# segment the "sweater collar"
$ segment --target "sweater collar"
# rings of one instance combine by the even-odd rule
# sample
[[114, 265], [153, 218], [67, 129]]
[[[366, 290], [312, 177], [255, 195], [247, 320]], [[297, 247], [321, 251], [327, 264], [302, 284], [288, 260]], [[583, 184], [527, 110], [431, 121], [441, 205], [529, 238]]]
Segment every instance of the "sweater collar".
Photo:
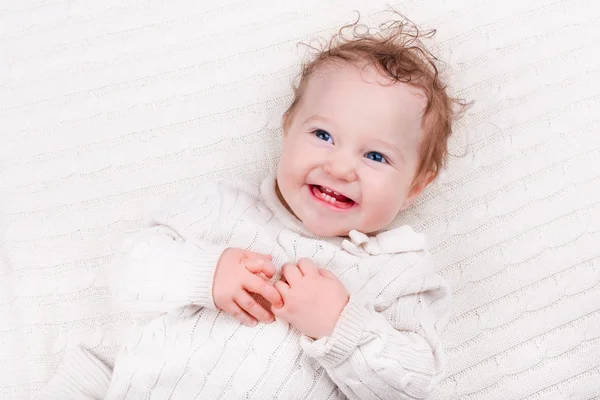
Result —
[[270, 175], [261, 182], [260, 191], [267, 206], [286, 227], [304, 237], [323, 240], [342, 248], [350, 253], [360, 257], [372, 255], [410, 252], [426, 250], [427, 246], [425, 235], [416, 232], [408, 225], [379, 232], [374, 236], [369, 236], [356, 230], [350, 231], [348, 237], [324, 237], [315, 235], [306, 229], [302, 222], [291, 213], [282, 203], [276, 193], [276, 176]]

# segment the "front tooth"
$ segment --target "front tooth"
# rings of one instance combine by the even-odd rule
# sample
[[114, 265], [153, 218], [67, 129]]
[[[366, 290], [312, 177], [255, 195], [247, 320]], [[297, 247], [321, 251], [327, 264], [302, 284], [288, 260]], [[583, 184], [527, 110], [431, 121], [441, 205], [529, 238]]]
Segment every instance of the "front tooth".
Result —
[[336, 199], [333, 197], [325, 193], [321, 193], [321, 199], [330, 203], [333, 204], [336, 202]]
[[333, 191], [334, 195], [339, 195], [339, 193], [335, 191]]

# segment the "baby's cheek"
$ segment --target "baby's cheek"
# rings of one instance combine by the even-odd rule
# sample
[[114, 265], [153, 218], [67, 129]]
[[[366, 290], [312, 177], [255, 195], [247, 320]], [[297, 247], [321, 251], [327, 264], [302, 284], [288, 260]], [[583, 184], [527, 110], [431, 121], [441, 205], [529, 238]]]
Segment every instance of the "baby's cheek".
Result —
[[379, 230], [384, 228], [394, 219], [389, 217], [389, 213], [385, 212], [385, 210], [380, 207], [372, 207], [364, 213], [363, 222], [362, 220], [364, 226], [363, 231], [367, 232], [371, 232]]
[[366, 218], [371, 224], [381, 226], [377, 229], [383, 228], [393, 220], [400, 211], [406, 196], [405, 192], [398, 182], [381, 181], [378, 185], [373, 185], [373, 188], [369, 189], [367, 201], [363, 203], [368, 208], [366, 211]]

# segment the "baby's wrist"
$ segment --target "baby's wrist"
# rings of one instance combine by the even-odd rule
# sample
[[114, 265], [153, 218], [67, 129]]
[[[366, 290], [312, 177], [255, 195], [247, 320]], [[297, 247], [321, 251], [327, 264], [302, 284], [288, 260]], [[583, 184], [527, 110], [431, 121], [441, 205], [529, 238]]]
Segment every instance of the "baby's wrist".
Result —
[[323, 331], [321, 335], [314, 337], [308, 336], [314, 340], [318, 340], [324, 337], [328, 337], [332, 335], [339, 320], [346, 306], [349, 302], [349, 297], [350, 296], [346, 295], [345, 299], [340, 302], [342, 306], [337, 313], [333, 313], [329, 324], [327, 329]]

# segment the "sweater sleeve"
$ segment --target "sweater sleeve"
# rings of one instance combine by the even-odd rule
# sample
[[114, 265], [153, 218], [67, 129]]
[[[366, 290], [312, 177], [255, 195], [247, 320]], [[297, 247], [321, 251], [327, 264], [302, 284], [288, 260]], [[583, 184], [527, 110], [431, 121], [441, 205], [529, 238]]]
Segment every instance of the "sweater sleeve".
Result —
[[217, 263], [226, 246], [212, 243], [202, 239], [203, 233], [211, 229], [219, 217], [222, 206], [222, 191], [217, 184], [206, 184], [181, 197], [169, 202], [153, 215], [148, 227], [130, 237], [125, 241], [110, 267], [109, 277], [112, 294], [116, 302], [137, 318], [144, 319], [152, 318], [165, 313], [177, 311], [187, 306], [216, 309], [212, 295], [212, 284]]
[[315, 340], [303, 336], [301, 343], [306, 354], [314, 358], [322, 365], [339, 388], [349, 399], [426, 399], [441, 379], [445, 368], [444, 356], [439, 336], [448, 319], [450, 300], [450, 291], [444, 280], [438, 275], [429, 273], [414, 280], [399, 297], [389, 304], [381, 299], [370, 301], [353, 295], [342, 313], [331, 336]]

